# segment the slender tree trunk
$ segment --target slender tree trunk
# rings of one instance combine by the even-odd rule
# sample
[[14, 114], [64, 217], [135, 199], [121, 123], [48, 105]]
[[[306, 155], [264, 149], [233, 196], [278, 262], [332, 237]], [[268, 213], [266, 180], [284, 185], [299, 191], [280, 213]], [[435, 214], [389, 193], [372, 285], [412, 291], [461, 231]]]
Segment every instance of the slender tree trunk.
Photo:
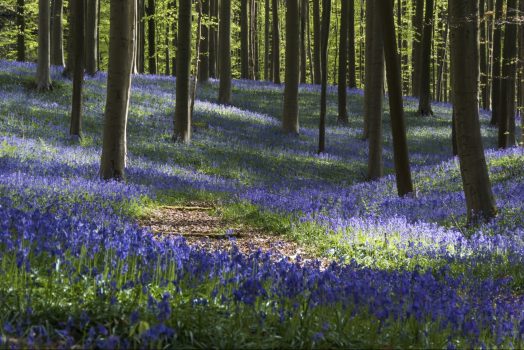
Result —
[[272, 14], [273, 18], [272, 25], [273, 29], [272, 36], [273, 51], [272, 49], [273, 57], [273, 81], [276, 85], [281, 83], [280, 74], [280, 40], [279, 17], [279, 11], [278, 0], [272, 0]]
[[36, 86], [38, 91], [46, 90], [50, 90], [52, 86], [50, 74], [50, 11], [49, 0], [39, 0], [38, 30], [38, 59], [36, 79]]
[[288, 0], [286, 8], [286, 59], [285, 80], [282, 124], [282, 128], [285, 133], [295, 134], [299, 134], [299, 119], [298, 96], [298, 92], [300, 73], [300, 0]]
[[[176, 76], [177, 64], [176, 65], [177, 57], [177, 51], [178, 43], [177, 36], [178, 30], [177, 21], [173, 20], [172, 24], [173, 38], [173, 42], [172, 44], [175, 51], [174, 52], [172, 60], [172, 72], [173, 76]], [[173, 13], [177, 13], [177, 0], [172, 0], [172, 5]]]
[[314, 75], [313, 58], [312, 47], [311, 32], [311, 28], [310, 11], [309, 0], [307, 2], [307, 27], [306, 31], [307, 35], [307, 52], [309, 63], [310, 77], [310, 81], [312, 85], [314, 82]]
[[84, 0], [71, 1], [71, 9], [73, 22], [71, 29], [71, 36], [73, 39], [73, 51], [74, 55], [73, 62], [73, 81], [72, 104], [70, 127], [70, 135], [74, 141], [78, 141], [82, 136], [82, 93], [83, 87], [84, 65], [84, 11], [85, 5]]
[[253, 33], [253, 57], [254, 61], [253, 65], [254, 69], [254, 80], [261, 80], [260, 73], [260, 46], [259, 35], [258, 20], [260, 13], [260, 8], [259, 10], [260, 5], [259, 0], [253, 0], [253, 19], [252, 23]]
[[98, 0], [87, 0], [87, 4], [86, 25], [85, 29], [86, 35], [86, 60], [85, 65], [86, 69], [86, 73], [91, 76], [95, 75], [98, 70], [97, 63], [98, 52], [97, 50], [98, 34], [97, 30], [98, 26], [98, 18], [97, 14], [98, 10]]
[[507, 0], [507, 12], [504, 39], [504, 43], [502, 65], [501, 98], [500, 105], [499, 126], [498, 133], [498, 144], [499, 148], [507, 148], [515, 145], [515, 121], [516, 107], [515, 102], [516, 98], [515, 81], [517, 66], [516, 67], [517, 53], [517, 27], [518, 9], [516, 0]]
[[209, 43], [209, 47], [208, 49], [209, 53], [208, 58], [209, 73], [209, 77], [214, 78], [216, 77], [216, 34], [217, 32], [215, 23], [217, 19], [216, 12], [216, 0], [209, 0], [209, 17], [213, 24], [208, 26]]
[[342, 1], [341, 6], [341, 12], [339, 54], [338, 81], [338, 122], [342, 124], [348, 124], [347, 101], [347, 90], [346, 92], [347, 73], [348, 61], [347, 63], [348, 40], [348, 30], [350, 13], [349, 12], [349, 5], [348, 1]]
[[482, 109], [489, 110], [490, 106], [488, 84], [489, 75], [488, 72], [488, 61], [487, 38], [486, 27], [485, 4], [485, 0], [479, 0], [480, 26], [480, 81], [482, 101], [481, 100]]
[[146, 13], [148, 17], [148, 48], [149, 74], [157, 74], [157, 63], [156, 40], [156, 28], [155, 23], [156, 5], [155, 0], [148, 0], [148, 4], [146, 8]]
[[433, 0], [425, 0], [426, 4], [424, 29], [422, 39], [422, 48], [420, 61], [419, 84], [419, 104], [418, 113], [422, 116], [428, 116], [433, 115], [431, 107], [431, 48], [433, 24]]
[[382, 24], [383, 24], [377, 14], [382, 0], [367, 0], [366, 11], [366, 25], [370, 26], [368, 32], [370, 36], [366, 35], [366, 68], [365, 103], [365, 118], [368, 124], [369, 149], [368, 170], [368, 179], [375, 180], [382, 176], [383, 172], [382, 149], [382, 107], [383, 101], [384, 67], [383, 34]]
[[421, 56], [422, 38], [422, 34], [424, 22], [424, 0], [412, 0], [414, 8], [414, 15], [412, 19], [413, 33], [412, 65], [413, 66], [412, 81], [412, 88], [413, 96], [418, 96], [420, 88], [419, 89], [421, 65], [420, 62]]
[[325, 152], [325, 134], [326, 124], [327, 102], [328, 58], [329, 30], [331, 10], [331, 0], [323, 0], [322, 5], [321, 48], [320, 56], [321, 68], [321, 91], [320, 112], [319, 135], [319, 146], [318, 153], [320, 154]]
[[51, 50], [51, 64], [64, 67], [63, 37], [63, 28], [62, 24], [63, 10], [63, 0], [52, 0], [51, 27], [51, 36], [50, 40]]
[[110, 27], [109, 56], [105, 118], [103, 134], [103, 144], [101, 160], [100, 176], [104, 179], [111, 179], [122, 180], [125, 175], [126, 158], [127, 152], [126, 132], [132, 69], [134, 59], [133, 54], [135, 34], [135, 17], [136, 5], [133, 0], [111, 0], [110, 5]]
[[[199, 76], [199, 81], [203, 83], [208, 82], [209, 78], [209, 63], [210, 31], [208, 26], [205, 22], [202, 25], [202, 39], [200, 42], [200, 53]], [[202, 0], [202, 12], [206, 19], [209, 18], [209, 0]]]
[[145, 0], [138, 0], [137, 23], [137, 28], [136, 33], [137, 37], [137, 41], [135, 44], [137, 47], [136, 57], [137, 65], [138, 72], [142, 74], [145, 72], [145, 48], [146, 44], [145, 25]]
[[171, 75], [171, 64], [170, 43], [169, 39], [170, 33], [170, 26], [169, 24], [165, 24], [165, 36], [164, 43], [165, 49], [164, 47], [165, 53], [165, 66], [164, 73], [167, 77]]
[[17, 30], [18, 30], [17, 35], [17, 61], [22, 62], [26, 60], [25, 39], [25, 30], [26, 26], [25, 21], [25, 0], [17, 0], [16, 12], [17, 12], [16, 20]]
[[219, 63], [220, 76], [219, 93], [219, 98], [218, 100], [220, 104], [231, 104], [231, 33], [230, 21], [231, 17], [231, 0], [220, 0], [220, 7], [219, 30], [219, 50], [220, 54]]
[[447, 18], [445, 23], [445, 27], [442, 33], [442, 38], [443, 43], [439, 51], [438, 66], [437, 79], [436, 86], [437, 100], [442, 101], [444, 100], [442, 92], [443, 89], [442, 86], [444, 72], [444, 68], [446, 59], [448, 42], [449, 22], [449, 18]]
[[302, 84], [306, 84], [307, 66], [306, 38], [307, 25], [308, 15], [308, 0], [301, 0], [300, 12], [301, 16], [300, 33], [300, 43], [301, 41], [300, 50], [300, 70], [301, 68], [300, 77], [300, 81]]
[[[519, 56], [520, 78], [518, 84], [520, 92], [519, 95], [519, 114], [521, 118], [521, 146], [524, 147], [524, 21], [521, 21], [519, 27]], [[519, 5], [519, 9], [521, 16], [524, 14], [524, 0], [520, 0]]]
[[249, 79], [249, 45], [248, 10], [248, 0], [240, 0], [240, 53], [241, 79]]
[[270, 73], [270, 35], [270, 0], [265, 0], [265, 10], [264, 33], [264, 50], [265, 48], [264, 55], [265, 53], [264, 60], [264, 80], [269, 81], [270, 79], [269, 75]]
[[455, 122], [457, 137], [457, 142], [461, 173], [466, 200], [468, 223], [472, 224], [480, 220], [485, 220], [495, 216], [496, 212], [495, 204], [490, 182], [481, 138], [478, 107], [479, 52], [478, 45], [478, 0], [449, 0], [449, 9], [451, 17], [451, 46], [453, 99], [455, 111]]
[[191, 59], [191, 33], [192, 11], [192, 0], [180, 0], [178, 10], [178, 36], [177, 59], [176, 99], [173, 142], [189, 143], [191, 138], [191, 119], [190, 110], [191, 106], [190, 83]]
[[[402, 91], [402, 84], [400, 56], [397, 50], [395, 34], [394, 13], [393, 15], [394, 0], [380, 0], [380, 4], [378, 7], [378, 19], [382, 24], [385, 60], [387, 71], [387, 79], [393, 143], [394, 160], [398, 195], [403, 196], [414, 192], [411, 175], [406, 135]], [[401, 38], [398, 43], [402, 43]]]
[[496, 0], [495, 7], [495, 18], [493, 40], [493, 46], [492, 87], [492, 115], [490, 125], [497, 125], [500, 117], [501, 101], [501, 92], [502, 82], [501, 75], [502, 53], [502, 42], [503, 10], [503, 0]]
[[314, 72], [314, 84], [321, 84], [321, 58], [320, 60], [321, 52], [321, 32], [320, 9], [320, 0], [313, 0], [313, 30], [314, 34], [313, 36], [314, 40], [313, 45], [313, 50]]
[[356, 78], [356, 73], [355, 50], [355, 7], [354, 0], [347, 0], [348, 4], [348, 41], [348, 63], [349, 67], [348, 78], [348, 87], [352, 89], [357, 87]]

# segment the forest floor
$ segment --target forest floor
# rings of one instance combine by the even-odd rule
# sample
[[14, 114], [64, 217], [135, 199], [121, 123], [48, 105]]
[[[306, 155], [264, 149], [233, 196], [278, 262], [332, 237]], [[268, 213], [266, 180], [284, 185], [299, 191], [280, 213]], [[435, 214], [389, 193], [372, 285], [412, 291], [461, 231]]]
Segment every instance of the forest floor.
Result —
[[59, 67], [52, 67], [54, 90], [40, 94], [31, 88], [36, 65], [0, 60], [0, 316], [0, 346], [49, 347], [56, 343], [65, 347], [130, 348], [194, 347], [203, 348], [416, 348], [524, 347], [524, 149], [495, 150], [497, 130], [489, 125], [490, 112], [481, 110], [482, 136], [498, 211], [495, 221], [472, 227], [465, 226], [466, 210], [458, 162], [451, 150], [451, 104], [433, 102], [434, 117], [417, 117], [417, 99], [404, 98], [410, 162], [417, 196], [397, 197], [388, 110], [385, 102], [383, 143], [384, 177], [374, 182], [366, 181], [368, 150], [362, 135], [362, 90], [348, 90], [349, 126], [338, 126], [336, 88], [328, 87], [327, 152], [318, 156], [319, 86], [300, 85], [300, 135], [291, 137], [280, 133], [283, 85], [234, 79], [232, 106], [217, 105], [217, 80], [198, 87], [190, 145], [171, 143], [175, 98], [175, 78], [143, 75], [133, 77], [128, 129], [128, 159], [125, 182], [100, 181], [99, 168], [107, 76], [103, 72], [85, 80], [83, 136], [78, 144], [69, 139], [71, 82], [61, 76]]

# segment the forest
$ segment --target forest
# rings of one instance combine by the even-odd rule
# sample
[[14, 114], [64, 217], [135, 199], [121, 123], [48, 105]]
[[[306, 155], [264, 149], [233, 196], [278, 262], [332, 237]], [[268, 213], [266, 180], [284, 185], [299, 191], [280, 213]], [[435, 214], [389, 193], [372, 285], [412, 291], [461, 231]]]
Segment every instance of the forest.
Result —
[[0, 7], [0, 349], [57, 348], [73, 349], [270, 348], [426, 348], [524, 348], [524, 0], [2, 0]]

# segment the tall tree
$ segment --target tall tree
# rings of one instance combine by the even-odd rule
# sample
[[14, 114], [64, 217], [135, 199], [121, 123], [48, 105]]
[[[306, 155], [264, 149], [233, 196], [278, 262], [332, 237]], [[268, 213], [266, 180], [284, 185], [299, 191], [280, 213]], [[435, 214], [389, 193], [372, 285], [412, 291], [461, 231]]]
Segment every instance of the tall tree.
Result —
[[356, 73], [355, 50], [355, 7], [354, 0], [347, 0], [348, 4], [348, 58], [349, 75], [348, 76], [348, 87], [353, 89], [357, 87], [356, 78]]
[[300, 26], [300, 44], [301, 42], [300, 49], [300, 82], [304, 84], [306, 83], [307, 67], [307, 60], [306, 39], [307, 23], [309, 14], [308, 13], [309, 4], [308, 6], [308, 0], [301, 0], [300, 9], [300, 15], [301, 19]]
[[[173, 35], [172, 44], [175, 50], [175, 52], [172, 59], [172, 67], [171, 71], [173, 76], [176, 76], [176, 58], [177, 54], [176, 53], [176, 49], [178, 45], [177, 34], [178, 30], [177, 21], [173, 19], [172, 25], [172, 29]], [[173, 14], [177, 13], [177, 0], [172, 0], [171, 5], [173, 12]]]
[[489, 85], [488, 62], [487, 27], [485, 11], [485, 0], [479, 0], [479, 15], [481, 20], [480, 23], [480, 69], [481, 95], [482, 97], [481, 102], [483, 109], [488, 110], [490, 107]]
[[177, 57], [176, 102], [173, 140], [176, 142], [189, 143], [191, 138], [191, 106], [190, 83], [191, 59], [191, 33], [192, 11], [192, 0], [180, 0], [178, 8], [178, 38]]
[[[394, 0], [381, 0], [380, 6], [378, 6], [379, 20], [382, 24], [383, 31], [384, 53], [387, 72], [387, 77], [391, 125], [393, 140], [393, 147], [397, 189], [399, 196], [404, 196], [413, 192], [413, 185], [411, 175], [405, 125], [402, 92], [402, 84], [400, 54], [397, 49], [395, 34], [394, 13], [393, 14]], [[400, 45], [402, 40], [399, 40]]]
[[279, 0], [272, 0], [272, 54], [273, 58], [272, 62], [273, 74], [273, 81], [276, 85], [281, 83], [280, 74], [280, 40], [279, 17], [279, 8], [278, 4]]
[[365, 105], [364, 107], [365, 119], [368, 125], [368, 144], [369, 148], [368, 169], [368, 179], [375, 180], [382, 176], [383, 172], [382, 149], [382, 119], [383, 97], [384, 71], [383, 32], [382, 27], [382, 23], [377, 15], [379, 6], [383, 0], [369, 0], [366, 4], [366, 26], [368, 26], [366, 38], [366, 64]]
[[299, 134], [299, 119], [298, 96], [298, 91], [300, 75], [300, 61], [299, 57], [300, 53], [300, 0], [287, 0], [286, 13], [286, 52], [285, 83], [282, 122], [282, 128], [285, 133]]
[[339, 45], [339, 53], [338, 76], [338, 116], [337, 121], [341, 124], [348, 124], [347, 103], [347, 70], [348, 64], [347, 60], [348, 44], [349, 8], [349, 1], [341, 1], [341, 8], [340, 34]]
[[217, 9], [218, 5], [217, 0], [209, 0], [209, 6], [210, 20], [211, 24], [208, 28], [209, 38], [209, 76], [216, 79], [216, 75], [217, 65], [216, 66], [217, 59], [217, 50], [216, 52], [217, 44], [217, 36], [216, 23], [218, 19], [217, 13]]
[[422, 40], [422, 46], [420, 62], [419, 83], [419, 102], [418, 113], [422, 116], [429, 116], [433, 114], [431, 107], [431, 46], [433, 27], [433, 0], [425, 0], [426, 4], [424, 26]]
[[95, 75], [98, 70], [98, 49], [97, 45], [98, 41], [98, 14], [99, 0], [86, 0], [87, 7], [85, 32], [86, 50], [85, 55], [86, 59], [85, 66], [87, 74], [91, 76]]
[[25, 35], [25, 30], [26, 26], [25, 21], [25, 0], [17, 0], [16, 10], [17, 16], [16, 14], [17, 34], [17, 61], [22, 62], [26, 60]]
[[148, 18], [148, 50], [149, 72], [151, 74], [157, 74], [157, 61], [156, 38], [156, 27], [155, 23], [156, 7], [156, 0], [149, 0], [146, 9], [146, 14]]
[[249, 79], [249, 31], [248, 26], [249, 22], [248, 11], [248, 0], [240, 0], [240, 37], [241, 55], [240, 59], [241, 71], [241, 79]]
[[220, 3], [219, 30], [219, 50], [220, 54], [219, 63], [220, 76], [219, 91], [219, 96], [218, 101], [222, 104], [231, 104], [231, 25], [230, 21], [231, 17], [231, 0], [221, 0]]
[[209, 58], [210, 36], [210, 32], [208, 22], [210, 10], [209, 4], [210, 0], [202, 0], [201, 4], [203, 17], [205, 15], [205, 23], [202, 24], [202, 39], [200, 42], [200, 54], [199, 75], [199, 79], [202, 83], [206, 83], [209, 79]]
[[313, 46], [314, 80], [314, 84], [321, 84], [321, 31], [320, 8], [320, 0], [313, 0]]
[[264, 56], [264, 80], [269, 81], [270, 79], [270, 60], [271, 56], [270, 43], [270, 0], [265, 0], [265, 10], [264, 15], [265, 13], [264, 30], [264, 49], [265, 47]]
[[63, 37], [63, 28], [62, 24], [63, 10], [63, 0], [52, 0], [51, 17], [51, 35], [50, 39], [51, 53], [51, 64], [64, 67]]
[[507, 0], [507, 12], [504, 39], [504, 43], [502, 65], [502, 73], [503, 79], [501, 83], [501, 94], [498, 136], [498, 147], [503, 148], [512, 147], [515, 143], [515, 131], [516, 97], [515, 82], [517, 67], [517, 29], [518, 9], [516, 0]]
[[413, 0], [412, 3], [414, 8], [412, 20], [413, 34], [412, 64], [413, 69], [412, 80], [412, 88], [413, 96], [418, 96], [419, 90], [419, 85], [421, 65], [420, 66], [422, 39], [422, 33], [424, 21], [424, 0]]
[[321, 91], [320, 112], [319, 135], [319, 144], [318, 153], [320, 154], [325, 152], [325, 134], [326, 124], [327, 102], [328, 57], [329, 31], [331, 11], [331, 0], [322, 0], [322, 15], [321, 38], [321, 53], [320, 57], [321, 67]]
[[472, 224], [480, 220], [486, 220], [496, 215], [495, 203], [489, 178], [481, 137], [478, 106], [479, 51], [478, 46], [478, 0], [449, 0], [449, 7], [451, 26], [451, 47], [452, 91], [455, 115], [455, 122], [460, 169], [466, 201], [468, 222]]
[[493, 37], [492, 78], [492, 114], [490, 124], [493, 125], [497, 125], [498, 123], [501, 105], [501, 86], [502, 82], [501, 75], [502, 49], [502, 35], [503, 17], [504, 15], [503, 10], [504, 0], [496, 0], [495, 7], [495, 16]]
[[46, 90], [50, 90], [52, 86], [50, 74], [50, 11], [49, 0], [39, 0], [38, 29], [38, 59], [36, 79], [36, 86], [38, 91]]
[[134, 59], [135, 19], [135, 10], [136, 6], [134, 0], [111, 0], [110, 5], [110, 24], [109, 55], [106, 102], [105, 111], [100, 175], [102, 179], [109, 179], [124, 180], [125, 173], [127, 150], [126, 133], [132, 68]]
[[138, 73], [145, 74], [145, 48], [146, 44], [145, 27], [145, 16], [146, 18], [145, 1], [147, 0], [137, 0], [136, 26], [136, 40], [135, 44], [136, 48], [136, 55], [135, 59], [137, 66]]
[[78, 141], [82, 136], [82, 93], [83, 87], [84, 65], [84, 7], [85, 5], [84, 0], [71, 1], [72, 23], [71, 31], [73, 42], [73, 81], [72, 106], [70, 124], [70, 134], [73, 140]]
[[[521, 146], [524, 147], [524, 21], [521, 21], [519, 27], [519, 59], [520, 79], [518, 83], [520, 92], [519, 97], [519, 112], [521, 119]], [[524, 0], [519, 0], [519, 10], [521, 14], [524, 14]]]

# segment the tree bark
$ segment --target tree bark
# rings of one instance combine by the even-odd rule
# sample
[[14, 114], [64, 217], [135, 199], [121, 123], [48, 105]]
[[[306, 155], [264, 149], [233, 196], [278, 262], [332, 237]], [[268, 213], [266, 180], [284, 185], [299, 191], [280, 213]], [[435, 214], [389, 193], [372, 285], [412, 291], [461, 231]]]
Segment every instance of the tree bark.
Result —
[[[379, 20], [382, 24], [383, 34], [384, 52], [387, 74], [387, 79], [393, 144], [394, 160], [396, 177], [397, 189], [399, 196], [404, 196], [414, 191], [411, 175], [406, 135], [402, 91], [402, 84], [400, 56], [396, 44], [394, 16], [393, 10], [394, 4], [394, 0], [381, 0], [380, 6], [378, 6]], [[398, 43], [402, 43], [401, 38]]]
[[429, 116], [434, 114], [431, 108], [431, 48], [433, 25], [433, 0], [425, 0], [426, 3], [424, 27], [422, 41], [422, 48], [420, 61], [420, 69], [419, 76], [420, 80], [419, 84], [419, 103], [418, 114], [422, 116]]
[[217, 0], [209, 0], [209, 13], [210, 19], [213, 24], [208, 27], [209, 43], [209, 59], [208, 57], [209, 65], [208, 63], [209, 69], [209, 77], [216, 78], [216, 65], [217, 55], [216, 50], [217, 40], [216, 36], [217, 32], [216, 28], [217, 14], [216, 15]]
[[352, 89], [357, 88], [356, 79], [356, 75], [355, 42], [355, 7], [354, 0], [347, 0], [348, 4], [348, 58], [348, 65], [349, 69], [348, 76], [348, 87]]
[[320, 56], [321, 68], [321, 91], [320, 112], [319, 135], [319, 146], [318, 153], [320, 154], [325, 152], [325, 134], [326, 124], [327, 102], [328, 58], [329, 31], [331, 10], [331, 0], [323, 0], [322, 5], [321, 48]]
[[50, 40], [51, 50], [51, 64], [58, 66], [64, 67], [63, 35], [62, 17], [63, 17], [63, 0], [52, 0], [51, 27], [51, 36]]
[[412, 19], [413, 33], [412, 65], [413, 70], [412, 75], [412, 92], [413, 96], [418, 96], [419, 90], [420, 71], [421, 47], [422, 35], [424, 16], [424, 0], [413, 0], [414, 11], [414, 15]]
[[[172, 59], [172, 67], [171, 71], [173, 76], [176, 76], [176, 69], [177, 63], [176, 65], [177, 55], [177, 49], [178, 43], [177, 36], [178, 30], [177, 21], [173, 20], [172, 24], [173, 38], [173, 42], [172, 44], [175, 51], [174, 52]], [[173, 13], [177, 13], [177, 0], [173, 0], [171, 4], [172, 4]]]
[[134, 59], [135, 19], [136, 3], [132, 0], [111, 0], [110, 5], [110, 24], [109, 57], [105, 114], [100, 174], [102, 179], [108, 179], [124, 180], [125, 173], [127, 150], [126, 133], [131, 81], [131, 73]]
[[314, 72], [314, 84], [321, 84], [321, 58], [320, 60], [321, 52], [321, 32], [320, 9], [320, 0], [313, 0], [313, 34], [314, 32], [313, 39], [314, 37], [313, 46], [313, 50]]
[[231, 29], [230, 25], [231, 13], [231, 0], [220, 0], [220, 7], [219, 30], [219, 50], [220, 54], [219, 63], [220, 77], [219, 92], [219, 96], [218, 100], [220, 104], [231, 104]]
[[[520, 79], [518, 83], [520, 93], [519, 94], [519, 114], [521, 118], [521, 146], [524, 147], [524, 21], [521, 21], [519, 27], [519, 59]], [[519, 10], [522, 16], [524, 13], [524, 0], [520, 0], [519, 5]]]
[[481, 94], [482, 98], [481, 102], [483, 110], [489, 110], [490, 106], [488, 84], [489, 86], [488, 61], [487, 38], [486, 27], [485, 0], [479, 0], [479, 5], [480, 27], [480, 74]]
[[249, 35], [248, 18], [248, 0], [240, 0], [240, 41], [241, 53], [240, 57], [241, 73], [241, 79], [249, 79]]
[[273, 81], [276, 85], [281, 83], [280, 74], [280, 40], [279, 17], [279, 11], [278, 0], [272, 0], [272, 15], [273, 19], [272, 24], [272, 46], [273, 60], [272, 64], [273, 68]]
[[300, 11], [301, 22], [300, 25], [300, 44], [301, 42], [300, 49], [300, 81], [303, 85], [306, 83], [307, 67], [307, 63], [306, 40], [307, 25], [308, 17], [308, 0], [301, 0]]
[[338, 122], [341, 124], [348, 124], [347, 101], [347, 74], [348, 62], [347, 58], [348, 46], [348, 30], [350, 13], [349, 12], [349, 5], [348, 1], [341, 1], [341, 17], [340, 28], [339, 51], [338, 81]]
[[[210, 42], [209, 37], [210, 33], [208, 25], [204, 22], [202, 25], [202, 39], [200, 42], [200, 52], [199, 75], [199, 81], [203, 83], [208, 82], [209, 78], [209, 52]], [[203, 16], [205, 16], [206, 22], [209, 17], [209, 0], [202, 0], [202, 4], [201, 2]]]
[[503, 0], [496, 0], [495, 7], [495, 17], [493, 38], [492, 81], [492, 114], [490, 124], [493, 125], [497, 125], [500, 117], [501, 99], [501, 86], [502, 82], [501, 77], [502, 47], [502, 23], [504, 14], [503, 13]]
[[155, 23], [156, 5], [155, 0], [148, 0], [148, 4], [146, 8], [146, 14], [148, 17], [148, 61], [149, 65], [148, 66], [150, 74], [157, 74], [157, 64], [156, 41], [156, 28]]
[[488, 173], [481, 137], [478, 107], [478, 88], [479, 66], [478, 37], [478, 0], [449, 0], [449, 9], [451, 17], [451, 45], [453, 100], [455, 110], [457, 141], [460, 168], [466, 201], [468, 223], [473, 224], [481, 220], [486, 220], [496, 215], [496, 209]]
[[85, 5], [84, 0], [75, 0], [71, 2], [71, 9], [73, 22], [71, 29], [71, 36], [73, 39], [73, 81], [72, 102], [72, 106], [70, 124], [70, 135], [74, 141], [78, 141], [82, 136], [82, 94], [83, 86], [84, 64], [84, 11]]
[[26, 61], [25, 38], [25, 31], [26, 27], [25, 20], [25, 0], [17, 0], [16, 10], [17, 14], [16, 19], [17, 31], [18, 29], [17, 36], [17, 61], [22, 62]]
[[264, 52], [265, 56], [264, 61], [264, 80], [269, 81], [270, 79], [270, 61], [271, 57], [270, 42], [270, 0], [265, 0], [265, 11], [264, 34], [264, 47], [265, 51]]
[[97, 27], [98, 28], [98, 0], [87, 0], [87, 5], [86, 24], [85, 28], [86, 34], [85, 41], [86, 39], [86, 61], [85, 63], [86, 73], [91, 76], [94, 76], [98, 70], [97, 61], [98, 53], [97, 49], [98, 35]]
[[49, 0], [39, 0], [38, 29], [38, 58], [36, 80], [36, 87], [38, 91], [49, 90], [51, 89], [52, 85], [50, 74], [50, 11]]

